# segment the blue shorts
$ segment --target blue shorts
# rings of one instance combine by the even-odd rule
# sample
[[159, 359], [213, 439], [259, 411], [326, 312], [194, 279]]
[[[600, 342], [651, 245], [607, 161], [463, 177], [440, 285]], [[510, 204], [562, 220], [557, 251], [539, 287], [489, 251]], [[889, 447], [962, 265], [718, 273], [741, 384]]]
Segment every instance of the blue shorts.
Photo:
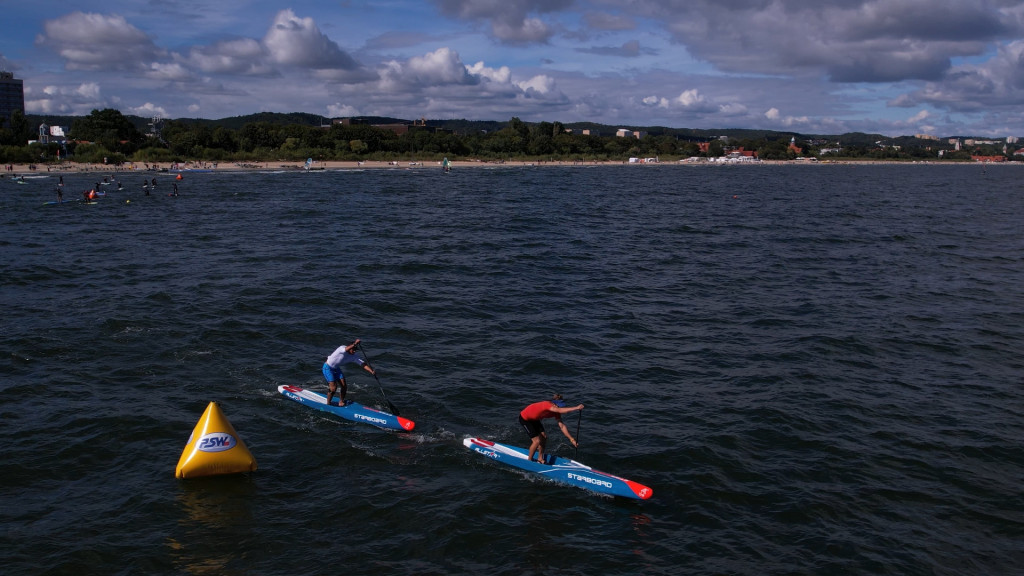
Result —
[[323, 365], [322, 372], [328, 383], [339, 381], [345, 377], [339, 368], [333, 368], [326, 363]]

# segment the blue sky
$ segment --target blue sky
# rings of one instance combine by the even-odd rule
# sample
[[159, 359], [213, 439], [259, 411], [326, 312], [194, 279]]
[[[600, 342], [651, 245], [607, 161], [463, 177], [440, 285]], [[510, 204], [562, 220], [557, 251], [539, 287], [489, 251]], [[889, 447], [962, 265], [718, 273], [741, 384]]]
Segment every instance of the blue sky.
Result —
[[940, 136], [1024, 137], [1024, 2], [1004, 0], [491, 0], [392, 0], [331, 2], [246, 0], [212, 3], [195, 0], [0, 1], [0, 66], [24, 81], [28, 113], [82, 115], [104, 107], [144, 116], [221, 118], [259, 112], [306, 112], [331, 117], [371, 115], [405, 118], [596, 122], [609, 125], [790, 130], [803, 133], [876, 132], [892, 136], [925, 133]]

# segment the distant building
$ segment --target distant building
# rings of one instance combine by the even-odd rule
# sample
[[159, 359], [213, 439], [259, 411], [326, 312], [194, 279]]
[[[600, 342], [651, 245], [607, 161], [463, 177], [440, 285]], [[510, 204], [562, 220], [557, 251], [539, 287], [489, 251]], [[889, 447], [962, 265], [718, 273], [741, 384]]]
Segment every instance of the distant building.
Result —
[[68, 127], [60, 126], [50, 126], [46, 124], [41, 124], [38, 133], [39, 135], [38, 142], [43, 144], [52, 143], [56, 143], [61, 144], [65, 143], [67, 139]]
[[388, 130], [400, 136], [415, 131], [425, 131], [433, 133], [442, 133], [451, 134], [454, 130], [428, 126], [425, 119], [415, 120], [411, 123], [372, 124], [364, 119], [358, 118], [341, 118], [332, 120], [332, 124], [351, 125], [370, 125], [377, 129]]
[[791, 141], [788, 147], [788, 149], [799, 155], [803, 152], [802, 148], [796, 145], [795, 137], [791, 137]]
[[13, 112], [17, 111], [24, 113], [25, 108], [24, 103], [24, 94], [23, 81], [20, 79], [15, 79], [12, 72], [0, 71], [0, 126], [5, 125], [9, 125]]
[[628, 129], [618, 129], [616, 133], [616, 137], [632, 137], [638, 139], [640, 139], [648, 134], [644, 131], [636, 131]]

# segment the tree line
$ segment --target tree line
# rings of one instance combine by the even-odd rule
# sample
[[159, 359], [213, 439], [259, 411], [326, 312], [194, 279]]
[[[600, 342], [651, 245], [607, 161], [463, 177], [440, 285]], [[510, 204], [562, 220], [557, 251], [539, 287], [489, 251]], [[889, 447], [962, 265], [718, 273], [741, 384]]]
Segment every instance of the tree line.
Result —
[[[573, 162], [600, 161], [626, 161], [632, 157], [657, 157], [664, 161], [695, 157], [719, 157], [739, 149], [755, 152], [763, 160], [790, 160], [802, 157], [911, 160], [936, 158], [938, 149], [946, 150], [946, 159], [969, 159], [972, 152], [995, 156], [1003, 151], [990, 148], [957, 152], [936, 142], [902, 138], [900, 144], [878, 145], [879, 135], [850, 136], [846, 145], [839, 139], [802, 137], [787, 133], [736, 131], [741, 135], [725, 139], [687, 135], [684, 130], [652, 129], [642, 138], [580, 134], [559, 122], [527, 123], [513, 116], [507, 123], [489, 123], [497, 129], [444, 129], [444, 123], [411, 126], [405, 134], [367, 124], [311, 125], [307, 123], [274, 121], [261, 114], [235, 128], [225, 121], [169, 120], [160, 123], [158, 132], [143, 132], [146, 120], [132, 119], [112, 108], [72, 118], [67, 143], [25, 143], [38, 137], [38, 124], [32, 125], [24, 114], [16, 112], [9, 123], [0, 128], [0, 163], [44, 163], [70, 159], [78, 162], [115, 164], [125, 162], [165, 163], [191, 161], [217, 162], [318, 161], [397, 161], [450, 159], [492, 161], [512, 160]], [[840, 152], [821, 153], [840, 144]], [[801, 152], [797, 153], [789, 144], [793, 138]]]

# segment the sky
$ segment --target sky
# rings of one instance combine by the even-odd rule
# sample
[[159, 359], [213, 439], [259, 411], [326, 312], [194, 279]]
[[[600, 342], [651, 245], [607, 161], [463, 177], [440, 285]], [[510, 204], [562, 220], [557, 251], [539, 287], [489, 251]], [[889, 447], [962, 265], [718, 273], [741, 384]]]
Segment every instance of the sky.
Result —
[[592, 122], [615, 126], [767, 129], [817, 135], [857, 131], [889, 135], [1024, 137], [1024, 0], [402, 0], [346, 1], [198, 0], [0, 0], [0, 67], [24, 81], [27, 114], [81, 115], [107, 108], [145, 117], [217, 119], [260, 112], [306, 112], [326, 117], [379, 116], [402, 118]]

